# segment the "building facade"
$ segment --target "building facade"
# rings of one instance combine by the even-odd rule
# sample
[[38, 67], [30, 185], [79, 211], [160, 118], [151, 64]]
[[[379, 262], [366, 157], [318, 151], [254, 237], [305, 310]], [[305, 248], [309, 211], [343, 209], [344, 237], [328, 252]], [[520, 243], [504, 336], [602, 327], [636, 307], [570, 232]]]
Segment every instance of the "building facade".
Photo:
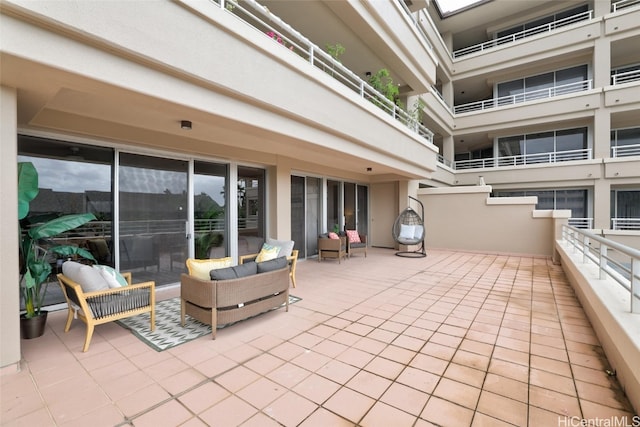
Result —
[[[317, 234], [334, 229], [359, 229], [373, 246], [394, 247], [390, 225], [420, 187], [475, 185], [481, 178], [493, 187], [494, 196], [537, 195], [540, 209], [570, 209], [576, 226], [625, 232], [640, 228], [640, 7], [637, 1], [548, 1], [528, 3], [496, 0], [444, 17], [435, 4], [424, 1], [307, 2], [202, 0], [115, 3], [74, 1], [56, 3], [15, 0], [0, 2], [0, 35], [2, 207], [2, 230], [5, 277], [18, 278], [16, 191], [16, 163], [31, 160], [39, 171], [41, 192], [31, 207], [34, 214], [92, 212], [99, 220], [64, 239], [93, 248], [103, 261], [163, 285], [177, 282], [187, 256], [236, 256], [257, 251], [265, 237], [294, 240], [302, 258], [315, 257]], [[9, 366], [19, 361], [18, 287], [10, 281], [1, 285], [2, 323], [1, 366]]]

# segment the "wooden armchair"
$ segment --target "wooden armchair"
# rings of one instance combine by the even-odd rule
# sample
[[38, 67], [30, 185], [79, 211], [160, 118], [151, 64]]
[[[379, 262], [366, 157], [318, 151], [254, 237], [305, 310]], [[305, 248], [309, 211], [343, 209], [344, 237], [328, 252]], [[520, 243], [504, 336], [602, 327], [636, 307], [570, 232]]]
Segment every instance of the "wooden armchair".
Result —
[[339, 236], [339, 239], [331, 239], [327, 237], [318, 237], [318, 261], [320, 261], [324, 258], [337, 258], [340, 264], [341, 258], [346, 258], [347, 254], [347, 240], [346, 236]]
[[367, 238], [366, 234], [358, 234], [359, 236], [360, 242], [352, 242], [347, 237], [347, 252], [349, 259], [353, 254], [360, 253], [364, 253], [365, 259], [367, 256]]
[[102, 324], [148, 312], [150, 313], [150, 330], [155, 330], [155, 282], [152, 281], [131, 285], [131, 273], [121, 273], [129, 285], [117, 288], [88, 292], [83, 291], [81, 285], [60, 273], [57, 277], [68, 305], [68, 314], [64, 332], [68, 332], [73, 318], [78, 318], [87, 325], [86, 337], [83, 348], [83, 352], [87, 351], [96, 325]]
[[[295, 289], [296, 287], [296, 280], [295, 275], [297, 262], [299, 251], [295, 249], [293, 249], [291, 255], [286, 257], [289, 265], [289, 275], [292, 284]], [[243, 264], [249, 261], [253, 261], [257, 258], [258, 254], [253, 254], [243, 255], [239, 257], [239, 264]]]

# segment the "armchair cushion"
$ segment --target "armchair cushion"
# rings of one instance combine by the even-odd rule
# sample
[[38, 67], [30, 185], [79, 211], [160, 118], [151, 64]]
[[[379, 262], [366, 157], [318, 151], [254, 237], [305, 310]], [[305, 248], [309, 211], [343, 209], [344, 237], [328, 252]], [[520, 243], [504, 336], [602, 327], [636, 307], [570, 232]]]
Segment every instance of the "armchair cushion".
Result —
[[107, 283], [110, 288], [117, 288], [128, 285], [128, 283], [124, 277], [117, 271], [113, 267], [105, 265], [94, 265], [93, 268], [97, 269], [101, 274], [103, 278]]
[[90, 266], [73, 261], [65, 261], [62, 266], [62, 270], [63, 274], [75, 282], [79, 284], [84, 292], [91, 292], [109, 289], [109, 286], [98, 269], [95, 269]]
[[278, 246], [280, 249], [277, 257], [286, 257], [291, 256], [294, 246], [294, 240], [279, 240], [267, 238], [266, 243], [273, 246]]
[[288, 262], [286, 257], [282, 256], [265, 262], [257, 263], [257, 273], [262, 273], [280, 269], [287, 267]]
[[198, 259], [188, 258], [186, 262], [189, 274], [190, 275], [203, 280], [210, 280], [210, 271], [216, 269], [228, 267], [232, 266], [233, 259], [229, 256], [224, 258], [212, 259]]
[[262, 247], [255, 260], [255, 262], [259, 263], [271, 260], [277, 258], [280, 251], [280, 247], [271, 245], [265, 243]]
[[346, 232], [348, 239], [350, 243], [360, 243], [361, 241], [359, 234], [357, 230], [346, 230]]
[[218, 269], [214, 269], [210, 271], [210, 276], [211, 280], [227, 280], [245, 277], [252, 275], [257, 273], [257, 264], [254, 262], [249, 262], [235, 266]]
[[338, 234], [334, 232], [329, 232], [328, 235], [329, 238], [334, 240], [338, 240], [339, 238]]

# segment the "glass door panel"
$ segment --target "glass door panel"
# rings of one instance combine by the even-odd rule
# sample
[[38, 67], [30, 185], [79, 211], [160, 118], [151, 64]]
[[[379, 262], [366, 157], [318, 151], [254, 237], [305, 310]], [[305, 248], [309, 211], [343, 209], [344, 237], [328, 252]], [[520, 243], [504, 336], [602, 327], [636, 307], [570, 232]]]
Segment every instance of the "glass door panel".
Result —
[[345, 229], [354, 230], [356, 229], [356, 185], [353, 183], [344, 183], [344, 215], [345, 223], [344, 225]]
[[341, 183], [337, 181], [327, 180], [327, 231], [341, 230], [341, 190]]
[[227, 211], [226, 207], [227, 181], [228, 172], [227, 165], [195, 161], [193, 182], [194, 192], [194, 230], [195, 258], [202, 259], [227, 257], [228, 253], [228, 229], [226, 225]]
[[318, 251], [317, 246], [317, 238], [320, 233], [321, 235], [321, 190], [322, 180], [319, 178], [307, 177], [306, 192], [306, 248], [306, 257], [310, 256], [317, 255]]
[[295, 241], [294, 248], [299, 250], [298, 258], [302, 258], [306, 257], [305, 244], [304, 246], [305, 238], [305, 177], [291, 176], [291, 238]]
[[[113, 207], [112, 198], [112, 168], [114, 153], [112, 149], [78, 144], [28, 136], [18, 135], [18, 162], [32, 162], [38, 172], [39, 192], [36, 198], [31, 201], [29, 214], [22, 224], [25, 228], [37, 215], [50, 217], [80, 213], [94, 213], [96, 220], [56, 237], [57, 243], [76, 245], [88, 248], [100, 264], [114, 265], [112, 234]], [[65, 300], [54, 276], [51, 275], [44, 302], [44, 306], [63, 303]], [[61, 272], [62, 259], [58, 260], [54, 254], [48, 256], [53, 275]]]
[[368, 233], [368, 186], [358, 185], [357, 188], [357, 229], [359, 233], [367, 235]]
[[265, 173], [263, 169], [244, 167], [238, 167], [238, 180], [237, 184], [238, 196], [238, 255], [240, 256], [259, 252], [264, 242], [264, 225], [265, 203], [264, 199]]
[[124, 271], [131, 271], [136, 282], [154, 280], [157, 286], [178, 282], [181, 273], [185, 271], [185, 261], [187, 256], [188, 202], [187, 196], [188, 162], [178, 160], [132, 154], [122, 153], [119, 160], [119, 270]]

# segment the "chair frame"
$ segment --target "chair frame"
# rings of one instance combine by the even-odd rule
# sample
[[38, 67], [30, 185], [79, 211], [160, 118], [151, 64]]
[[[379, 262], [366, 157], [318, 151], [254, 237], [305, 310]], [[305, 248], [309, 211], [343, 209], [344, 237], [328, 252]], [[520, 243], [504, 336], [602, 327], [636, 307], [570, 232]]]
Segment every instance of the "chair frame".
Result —
[[[61, 273], [56, 275], [63, 292], [68, 308], [68, 313], [64, 331], [66, 334], [70, 329], [73, 318], [78, 318], [87, 325], [86, 336], [82, 352], [86, 352], [88, 350], [95, 326], [144, 313], [150, 313], [150, 329], [152, 332], [155, 328], [155, 282], [152, 281], [131, 285], [131, 272], [126, 272], [121, 274], [127, 281], [129, 285], [121, 287], [85, 293], [82, 289], [81, 285]], [[149, 303], [141, 307], [133, 308], [125, 308], [115, 313], [95, 318], [89, 302], [93, 299], [98, 299], [112, 295], [116, 297], [120, 295], [124, 298], [136, 293], [143, 293], [149, 291]]]
[[323, 258], [337, 258], [340, 264], [342, 258], [347, 258], [347, 240], [346, 236], [339, 236], [339, 239], [333, 239], [322, 237], [318, 237], [318, 259], [319, 263]]
[[360, 253], [364, 252], [365, 258], [367, 257], [367, 237], [365, 234], [361, 234], [359, 233], [360, 240], [364, 245], [365, 246], [352, 247], [350, 242], [348, 238], [347, 239], [347, 254], [349, 258], [350, 258], [352, 254], [356, 253]]

